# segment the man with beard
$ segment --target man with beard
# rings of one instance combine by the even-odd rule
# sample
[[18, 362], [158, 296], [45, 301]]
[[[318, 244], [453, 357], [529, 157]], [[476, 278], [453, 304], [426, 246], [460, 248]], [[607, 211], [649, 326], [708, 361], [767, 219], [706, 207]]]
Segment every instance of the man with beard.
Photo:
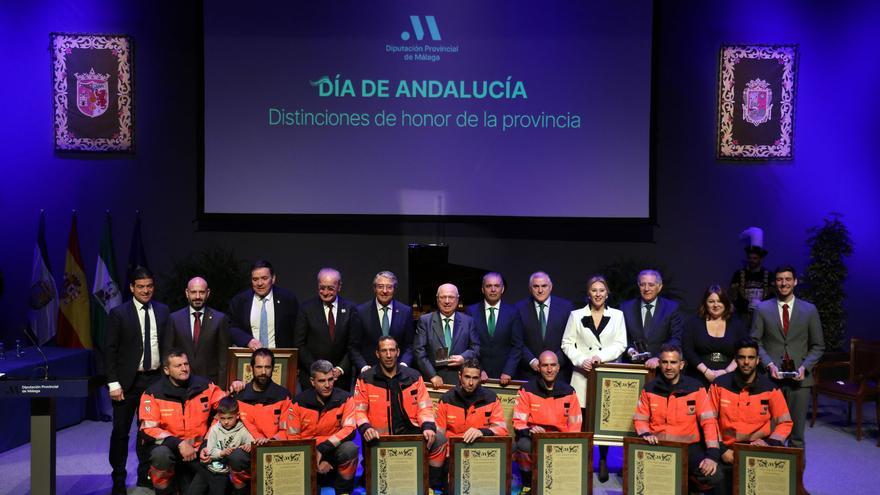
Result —
[[[761, 245], [753, 243], [744, 250], [747, 258], [745, 267], [734, 272], [730, 282], [730, 294], [737, 313], [744, 317], [750, 317], [760, 302], [770, 298], [774, 293], [773, 272], [763, 266], [763, 261], [768, 253]], [[763, 232], [761, 232], [761, 241], [762, 243]]]
[[281, 426], [282, 415], [286, 413], [290, 406], [290, 394], [288, 390], [272, 381], [272, 375], [274, 368], [274, 354], [269, 348], [259, 348], [252, 353], [250, 361], [253, 375], [252, 381], [245, 385], [239, 381], [234, 382], [231, 387], [236, 393], [236, 398], [239, 402], [241, 419], [253, 436], [258, 444], [264, 444], [269, 440], [286, 438], [284, 430]]
[[200, 277], [194, 277], [188, 283], [185, 294], [190, 305], [171, 314], [168, 328], [164, 333], [165, 341], [164, 348], [182, 348], [191, 359], [191, 370], [193, 374], [206, 377], [215, 384], [225, 384], [227, 377], [227, 351], [231, 343], [229, 330], [230, 320], [225, 314], [207, 306], [206, 303], [210, 295], [210, 290], [206, 281]]
[[[781, 391], [794, 422], [790, 444], [797, 448], [805, 448], [804, 430], [814, 377], [812, 371], [824, 353], [825, 343], [819, 314], [815, 305], [794, 296], [794, 290], [798, 282], [794, 266], [783, 266], [775, 270], [776, 298], [761, 302], [752, 319], [752, 335], [759, 344], [760, 360]], [[780, 372], [789, 372], [790, 376], [781, 375]]]
[[459, 372], [459, 385], [445, 393], [438, 402], [437, 417], [437, 429], [448, 438], [461, 438], [467, 443], [472, 443], [475, 439], [485, 436], [507, 436], [508, 431], [500, 400], [494, 392], [481, 386], [482, 371], [480, 362], [474, 358], [465, 361]]
[[675, 441], [689, 444], [688, 456], [690, 473], [699, 483], [713, 487], [720, 481], [720, 473], [716, 467], [720, 459], [718, 426], [715, 413], [706, 391], [697, 380], [681, 373], [685, 366], [680, 348], [673, 345], [663, 345], [659, 357], [660, 376], [645, 385], [641, 393], [633, 421], [636, 432], [651, 444], [656, 444], [660, 441]]
[[[139, 414], [141, 434], [151, 439], [148, 443], [150, 468], [149, 475], [156, 493], [160, 495], [176, 493], [179, 488], [174, 486], [176, 475], [181, 475], [178, 479], [181, 492], [186, 492], [189, 482], [198, 471], [198, 452], [208, 431], [210, 416], [226, 393], [203, 377], [191, 375], [188, 357], [181, 349], [170, 349], [163, 362], [163, 372], [165, 376], [147, 388], [141, 398]], [[242, 453], [229, 456], [229, 468], [234, 471], [243, 470], [242, 463], [248, 457]]]
[[521, 493], [529, 493], [531, 489], [531, 474], [533, 461], [531, 458], [532, 434], [551, 432], [580, 432], [582, 424], [581, 410], [575, 390], [567, 383], [557, 379], [560, 369], [558, 358], [554, 351], [546, 350], [539, 355], [538, 368], [539, 375], [531, 380], [519, 391], [514, 408], [513, 423], [516, 436], [516, 457], [520, 470], [523, 487]]
[[316, 449], [316, 470], [319, 475], [332, 477], [335, 494], [350, 494], [353, 490], [358, 458], [358, 446], [354, 443], [355, 431], [354, 404], [347, 391], [334, 387], [333, 366], [328, 360], [316, 360], [310, 368], [310, 378], [312, 387], [301, 392], [288, 410], [281, 425], [290, 439], [315, 439]]
[[442, 432], [437, 432], [432, 401], [428, 394], [424, 381], [418, 372], [410, 368], [398, 366], [399, 350], [396, 340], [392, 336], [381, 336], [377, 344], [376, 355], [380, 366], [371, 368], [362, 373], [357, 382], [354, 399], [355, 407], [355, 421], [367, 448], [368, 444], [384, 435], [403, 435], [420, 434], [424, 436], [428, 450], [430, 482], [431, 487], [441, 490], [445, 483], [442, 476], [442, 467], [445, 460], [445, 451], [446, 439]]
[[734, 458], [731, 447], [736, 441], [763, 446], [769, 445], [783, 446], [792, 429], [792, 421], [782, 393], [766, 375], [756, 373], [760, 363], [758, 342], [750, 337], [737, 342], [735, 359], [737, 364], [736, 372], [718, 377], [710, 387], [709, 394], [713, 407], [717, 414], [721, 440], [721, 464], [724, 487], [730, 491], [732, 465]]

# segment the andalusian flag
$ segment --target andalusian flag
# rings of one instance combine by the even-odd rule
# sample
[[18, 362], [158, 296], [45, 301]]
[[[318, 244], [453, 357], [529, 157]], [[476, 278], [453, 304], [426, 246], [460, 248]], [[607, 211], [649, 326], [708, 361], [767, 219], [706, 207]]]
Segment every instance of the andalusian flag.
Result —
[[38, 342], [42, 345], [56, 335], [58, 308], [58, 290], [51, 269], [47, 252], [45, 236], [45, 213], [41, 210], [38, 229], [38, 236], [34, 252], [31, 287], [30, 292], [30, 329]]
[[66, 256], [64, 275], [61, 293], [61, 304], [59, 317], [57, 341], [59, 346], [92, 349], [92, 344], [89, 311], [89, 299], [88, 288], [78, 241], [76, 212], [74, 211]]
[[91, 336], [95, 349], [103, 349], [107, 316], [112, 309], [122, 303], [122, 297], [118, 281], [115, 258], [112, 241], [111, 217], [109, 210], [106, 215], [106, 224], [100, 242], [100, 249], [98, 254], [92, 291], [91, 319]]

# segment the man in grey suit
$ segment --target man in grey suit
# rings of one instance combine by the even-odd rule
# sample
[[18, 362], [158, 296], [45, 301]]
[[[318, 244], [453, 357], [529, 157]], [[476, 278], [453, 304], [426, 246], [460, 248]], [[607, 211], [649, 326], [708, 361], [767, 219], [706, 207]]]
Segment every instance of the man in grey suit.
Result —
[[[760, 343], [760, 360], [772, 378], [776, 380], [783, 393], [794, 423], [790, 441], [793, 447], [804, 448], [804, 429], [813, 381], [812, 371], [824, 352], [824, 338], [818, 311], [814, 305], [794, 296], [797, 279], [795, 268], [784, 265], [775, 271], [776, 298], [761, 302], [753, 315], [751, 334]], [[785, 371], [795, 371], [797, 375], [786, 379], [779, 374]]]
[[178, 348], [184, 350], [189, 358], [192, 374], [203, 376], [224, 389], [227, 378], [227, 351], [231, 344], [230, 327], [230, 320], [225, 314], [207, 306], [207, 301], [210, 296], [210, 289], [206, 280], [200, 277], [194, 277], [188, 282], [185, 294], [189, 304], [170, 315], [168, 328], [164, 333], [164, 349]]
[[[459, 367], [463, 364], [465, 360], [479, 358], [480, 348], [479, 337], [475, 329], [473, 319], [468, 315], [456, 312], [459, 300], [459, 291], [455, 285], [448, 283], [438, 287], [437, 296], [438, 310], [421, 316], [418, 322], [413, 346], [416, 363], [425, 380], [430, 382], [434, 388], [439, 388], [443, 383], [455, 384]], [[447, 361], [437, 361], [447, 356]]]

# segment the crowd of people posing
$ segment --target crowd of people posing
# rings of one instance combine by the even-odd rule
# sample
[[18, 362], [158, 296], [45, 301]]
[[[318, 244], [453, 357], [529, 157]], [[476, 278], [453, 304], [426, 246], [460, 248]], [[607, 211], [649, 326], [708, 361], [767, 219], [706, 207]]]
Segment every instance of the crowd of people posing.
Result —
[[[705, 290], [697, 315], [685, 315], [676, 302], [660, 296], [664, 284], [660, 272], [645, 269], [636, 277], [640, 296], [617, 309], [608, 307], [609, 283], [600, 275], [587, 280], [588, 304], [581, 309], [553, 293], [550, 275], [538, 271], [529, 278], [529, 297], [514, 305], [501, 301], [506, 287], [501, 273], [487, 273], [482, 280], [483, 301], [462, 309], [457, 286], [443, 283], [436, 292], [436, 310], [414, 319], [411, 306], [394, 299], [398, 278], [388, 270], [377, 273], [373, 281], [375, 297], [358, 306], [340, 297], [342, 274], [326, 267], [317, 274], [317, 296], [300, 303], [292, 293], [276, 285], [272, 264], [261, 260], [251, 267], [251, 288], [232, 298], [226, 314], [208, 307], [209, 283], [197, 276], [186, 286], [187, 307], [173, 313], [153, 299], [153, 276], [143, 267], [131, 273], [133, 299], [110, 312], [105, 345], [105, 371], [115, 408], [110, 450], [114, 493], [125, 493], [128, 432], [135, 413], [139, 416], [138, 483], [162, 493], [225, 493], [229, 488], [245, 494], [250, 478], [250, 448], [274, 439], [316, 439], [318, 478], [341, 494], [353, 492], [359, 454], [356, 433], [366, 445], [386, 435], [417, 434], [426, 438], [430, 487], [437, 493], [446, 493], [448, 437], [462, 437], [467, 443], [481, 436], [506, 435], [513, 429], [523, 494], [531, 491], [531, 439], [537, 432], [581, 432], [587, 400], [587, 378], [596, 365], [614, 362], [636, 363], [656, 372], [656, 378], [646, 384], [633, 417], [635, 433], [653, 443], [665, 440], [688, 443], [692, 492], [728, 493], [734, 442], [804, 447], [803, 433], [813, 369], [825, 347], [816, 307], [794, 296], [797, 277], [793, 267], [781, 267], [771, 275], [771, 297], [734, 307], [743, 290], [713, 285]], [[298, 348], [299, 394], [271, 381], [276, 348]], [[252, 381], [226, 384], [227, 348], [234, 345], [252, 348]], [[522, 379], [511, 423], [507, 425], [497, 396], [482, 384], [494, 377], [503, 386]], [[600, 447], [598, 481], [608, 481], [607, 447]], [[435, 410], [427, 389], [447, 389]]]

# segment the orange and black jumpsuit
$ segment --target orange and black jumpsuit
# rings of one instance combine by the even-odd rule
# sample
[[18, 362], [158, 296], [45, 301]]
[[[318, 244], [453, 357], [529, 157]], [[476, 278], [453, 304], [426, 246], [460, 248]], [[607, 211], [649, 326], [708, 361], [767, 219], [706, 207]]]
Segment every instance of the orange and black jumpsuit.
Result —
[[175, 386], [167, 376], [160, 379], [147, 388], [141, 398], [139, 414], [141, 433], [153, 441], [154, 445], [150, 447], [151, 466], [149, 473], [152, 482], [158, 493], [163, 493], [171, 488], [170, 483], [174, 476], [176, 464], [180, 459], [178, 447], [182, 442], [189, 442], [197, 451], [203, 442], [209, 427], [209, 422], [218, 403], [225, 396], [225, 392], [205, 378], [198, 376], [191, 376], [185, 386]]

